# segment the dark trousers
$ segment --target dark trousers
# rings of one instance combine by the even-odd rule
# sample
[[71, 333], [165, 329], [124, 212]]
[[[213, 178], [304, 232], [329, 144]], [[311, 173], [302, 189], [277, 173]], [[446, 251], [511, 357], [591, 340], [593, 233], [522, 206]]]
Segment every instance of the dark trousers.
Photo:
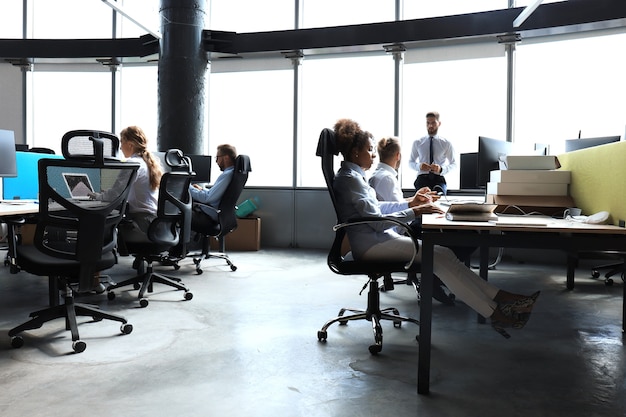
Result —
[[429, 187], [433, 191], [438, 191], [443, 193], [444, 195], [447, 194], [447, 186], [445, 178], [443, 176], [432, 173], [422, 174], [417, 177], [414, 183], [415, 189], [418, 190], [424, 187]]

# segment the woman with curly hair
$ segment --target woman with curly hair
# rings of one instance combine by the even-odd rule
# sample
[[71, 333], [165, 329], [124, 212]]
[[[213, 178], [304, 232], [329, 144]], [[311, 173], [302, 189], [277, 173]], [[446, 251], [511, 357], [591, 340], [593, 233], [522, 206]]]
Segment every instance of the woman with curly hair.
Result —
[[[362, 130], [357, 122], [349, 119], [340, 119], [334, 126], [336, 145], [344, 159], [335, 177], [334, 186], [339, 220], [343, 222], [356, 217], [393, 217], [407, 224], [423, 214], [434, 213], [443, 213], [442, 209], [433, 203], [433, 194], [423, 189], [412, 197], [404, 201], [377, 201], [375, 190], [369, 185], [365, 177], [365, 171], [371, 168], [376, 154], [372, 134]], [[457, 297], [486, 318], [490, 318], [493, 328], [505, 337], [510, 337], [504, 327], [522, 328], [527, 322], [539, 292], [529, 296], [510, 293], [499, 289], [475, 274], [460, 261], [449, 248], [434, 246], [434, 273]], [[410, 261], [414, 255], [414, 241], [409, 237], [398, 234], [388, 223], [378, 222], [348, 227], [347, 234], [354, 259]], [[420, 262], [421, 256], [420, 250], [413, 261]]]

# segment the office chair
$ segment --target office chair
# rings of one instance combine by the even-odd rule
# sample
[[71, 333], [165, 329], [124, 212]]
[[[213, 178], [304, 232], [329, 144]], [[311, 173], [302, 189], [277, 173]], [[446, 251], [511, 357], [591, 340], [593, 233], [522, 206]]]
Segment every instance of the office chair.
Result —
[[65, 158], [82, 159], [89, 159], [93, 158], [94, 147], [90, 143], [90, 138], [97, 138], [101, 140], [102, 148], [95, 150], [102, 153], [105, 158], [117, 158], [119, 151], [120, 141], [118, 137], [112, 133], [95, 130], [73, 130], [65, 133], [62, 138], [62, 154]]
[[[202, 273], [201, 262], [206, 259], [213, 258], [217, 258], [225, 260], [233, 272], [238, 268], [231, 260], [225, 249], [225, 240], [226, 236], [237, 228], [236, 204], [247, 181], [251, 167], [250, 158], [246, 155], [239, 155], [235, 160], [233, 177], [220, 201], [219, 207], [216, 209], [210, 206], [199, 203], [194, 203], [194, 208], [202, 223], [200, 227], [196, 227], [194, 230], [201, 241], [201, 253], [191, 254], [198, 275]], [[210, 239], [215, 237], [218, 241], [218, 252], [210, 253]], [[210, 215], [200, 209], [201, 206], [210, 213]]]
[[[108, 299], [113, 300], [116, 296], [114, 289], [130, 285], [139, 290], [138, 295], [139, 302], [141, 307], [147, 307], [149, 302], [145, 292], [153, 292], [153, 283], [160, 283], [184, 291], [184, 300], [191, 300], [193, 295], [180, 279], [153, 272], [153, 262], [162, 262], [170, 263], [174, 257], [186, 257], [186, 246], [189, 241], [191, 226], [191, 201], [189, 187], [194, 174], [189, 167], [185, 170], [174, 170], [163, 174], [160, 182], [158, 203], [157, 216], [150, 224], [146, 235], [137, 239], [129, 237], [120, 230], [120, 253], [124, 247], [124, 252], [135, 256], [134, 266], [137, 270], [137, 275], [121, 282], [112, 284], [107, 287]], [[184, 157], [181, 151], [174, 149], [166, 152], [166, 160], [172, 160], [175, 156], [180, 160], [180, 165], [190, 167], [189, 159]], [[119, 227], [123, 229], [123, 224]]]
[[[416, 240], [413, 231], [405, 224], [392, 218], [369, 217], [353, 219], [336, 225], [333, 229], [336, 233], [327, 260], [328, 266], [334, 273], [342, 275], [366, 275], [368, 280], [363, 289], [368, 288], [367, 303], [366, 309], [340, 308], [338, 316], [326, 322], [318, 332], [317, 337], [320, 342], [327, 342], [327, 330], [332, 324], [337, 323], [344, 325], [353, 320], [367, 320], [372, 322], [374, 338], [374, 344], [369, 346], [370, 354], [377, 354], [382, 350], [383, 336], [381, 320], [392, 320], [395, 327], [401, 327], [403, 322], [410, 322], [419, 325], [419, 321], [412, 318], [401, 316], [395, 307], [380, 309], [380, 294], [378, 279], [396, 272], [416, 272], [419, 266], [411, 263], [403, 262], [367, 261], [355, 260], [349, 256], [342, 255], [342, 244], [346, 235], [346, 229], [352, 226], [372, 222], [389, 222], [390, 226], [399, 226], [405, 229], [412, 238]], [[334, 163], [334, 156], [339, 154], [335, 146], [335, 136], [333, 131], [325, 128], [321, 133], [319, 140], [316, 154], [321, 157], [322, 170], [330, 196], [338, 218], [339, 219], [333, 185], [335, 174], [333, 167]], [[353, 314], [344, 315], [346, 311]]]
[[605, 285], [609, 286], [613, 285], [614, 281], [612, 276], [616, 275], [620, 275], [622, 282], [625, 278], [625, 271], [626, 253], [612, 253], [610, 254], [618, 255], [622, 257], [622, 262], [615, 262], [594, 266], [593, 265], [591, 274], [593, 278], [599, 278], [601, 274], [600, 270], [604, 269], [608, 269], [604, 276], [604, 281]]
[[[94, 306], [74, 302], [74, 284], [80, 293], [90, 290], [99, 272], [114, 266], [115, 260], [112, 249], [116, 243], [116, 228], [122, 218], [130, 186], [136, 175], [139, 165], [112, 160], [102, 157], [102, 141], [92, 137], [92, 143], [99, 158], [63, 159], [40, 159], [38, 166], [39, 188], [40, 198], [38, 220], [34, 237], [34, 245], [17, 245], [15, 249], [17, 268], [35, 275], [49, 276], [49, 307], [30, 314], [31, 320], [10, 330], [9, 335], [12, 339], [12, 346], [17, 348], [23, 346], [23, 338], [18, 334], [26, 330], [40, 328], [44, 323], [59, 318], [65, 318], [66, 329], [71, 332], [74, 352], [85, 351], [86, 343], [80, 340], [76, 316], [91, 316], [95, 322], [105, 319], [121, 322], [121, 333], [126, 334], [132, 333], [132, 327], [123, 317], [107, 313]], [[119, 184], [109, 201], [88, 201], [72, 199], [65, 185], [62, 174], [68, 172], [85, 172], [96, 189], [100, 189], [108, 178], [117, 178]], [[59, 291], [63, 293], [64, 303], [60, 304]]]

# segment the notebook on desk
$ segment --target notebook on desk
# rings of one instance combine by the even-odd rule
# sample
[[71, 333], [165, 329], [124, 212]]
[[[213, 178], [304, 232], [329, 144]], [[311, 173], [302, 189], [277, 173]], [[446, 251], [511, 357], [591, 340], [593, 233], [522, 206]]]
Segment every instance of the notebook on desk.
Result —
[[93, 189], [88, 175], [83, 173], [63, 173], [62, 175], [65, 183], [72, 199], [77, 200], [90, 200], [89, 193], [93, 193]]
[[454, 221], [484, 221], [497, 220], [498, 218], [493, 212], [498, 205], [495, 204], [472, 202], [451, 202], [446, 213], [446, 219]]

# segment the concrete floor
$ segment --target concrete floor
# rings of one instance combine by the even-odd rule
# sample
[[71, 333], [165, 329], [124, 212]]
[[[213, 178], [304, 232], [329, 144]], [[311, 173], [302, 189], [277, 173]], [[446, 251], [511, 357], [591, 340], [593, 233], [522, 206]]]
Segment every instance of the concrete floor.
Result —
[[[476, 323], [476, 315], [462, 303], [450, 308], [435, 302], [430, 396], [416, 395], [417, 326], [406, 324], [400, 329], [385, 323], [383, 352], [372, 357], [367, 348], [372, 342], [369, 322], [353, 322], [346, 326], [331, 326], [326, 344], [317, 342], [317, 330], [343, 306], [362, 307], [367, 300], [358, 293], [365, 281], [360, 277], [337, 277], [326, 267], [324, 251], [294, 250], [267, 250], [231, 254], [238, 267], [234, 273], [217, 259], [206, 263], [203, 275], [196, 275], [190, 259], [183, 262], [180, 270], [157, 268], [182, 277], [194, 294], [193, 300], [183, 301], [182, 293], [157, 286], [147, 308], [139, 308], [132, 289], [119, 294], [113, 302], [104, 295], [84, 298], [106, 310], [124, 315], [135, 328], [130, 335], [122, 335], [116, 322], [82, 323], [80, 333], [88, 348], [78, 355], [71, 352], [71, 338], [60, 319], [24, 334], [24, 347], [11, 349], [8, 335], [0, 345], [0, 416], [21, 416], [339, 416], [618, 416], [626, 414], [626, 364], [621, 324], [621, 281], [610, 287], [589, 277], [589, 265], [581, 264], [574, 291], [565, 290], [564, 267], [522, 265], [506, 260], [491, 272], [490, 280], [504, 288], [526, 293], [539, 289], [543, 291], [529, 324], [507, 341], [486, 325]], [[47, 300], [47, 279], [23, 273], [12, 275], [0, 267], [0, 332], [5, 336], [10, 328], [26, 320], [30, 312], [46, 306]], [[395, 291], [381, 295], [383, 305], [396, 305], [402, 314], [419, 317], [413, 290], [408, 287], [396, 287]], [[109, 273], [118, 281], [130, 273], [130, 258], [123, 258]]]

